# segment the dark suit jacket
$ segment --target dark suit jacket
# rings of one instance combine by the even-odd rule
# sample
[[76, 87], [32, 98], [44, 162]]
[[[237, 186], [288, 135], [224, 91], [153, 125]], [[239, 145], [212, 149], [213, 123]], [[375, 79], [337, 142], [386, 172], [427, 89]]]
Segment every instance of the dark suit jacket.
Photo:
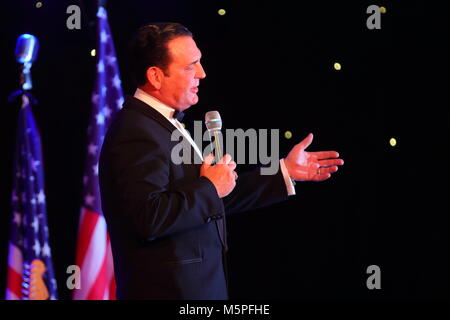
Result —
[[[156, 110], [134, 97], [128, 97], [123, 108], [117, 115], [106, 134], [100, 157], [99, 169], [102, 206], [111, 239], [117, 287], [117, 298], [122, 299], [228, 299], [224, 270], [223, 249], [226, 245], [224, 226], [225, 212], [229, 213], [257, 208], [287, 198], [286, 186], [281, 172], [271, 176], [261, 176], [258, 170], [240, 175], [235, 189], [227, 197], [220, 199], [213, 184], [206, 177], [199, 177], [200, 164], [187, 164], [175, 165], [171, 160], [171, 150], [179, 142], [171, 140], [171, 132], [177, 129]], [[191, 146], [192, 157], [197, 156]]]

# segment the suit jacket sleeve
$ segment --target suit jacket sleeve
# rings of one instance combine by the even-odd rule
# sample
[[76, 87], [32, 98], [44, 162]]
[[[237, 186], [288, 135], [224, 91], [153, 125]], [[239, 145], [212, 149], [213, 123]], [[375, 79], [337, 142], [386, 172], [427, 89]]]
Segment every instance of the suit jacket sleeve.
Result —
[[227, 214], [232, 213], [251, 210], [289, 199], [288, 196], [284, 179], [280, 168], [275, 175], [260, 175], [260, 168], [255, 168], [257, 169], [239, 175], [235, 188], [228, 196], [223, 198], [225, 209]]

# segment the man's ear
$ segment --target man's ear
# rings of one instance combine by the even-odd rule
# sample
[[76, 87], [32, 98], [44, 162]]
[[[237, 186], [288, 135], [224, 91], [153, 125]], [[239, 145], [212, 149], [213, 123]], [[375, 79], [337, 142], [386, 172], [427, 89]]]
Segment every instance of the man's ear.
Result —
[[157, 90], [159, 90], [161, 87], [162, 82], [163, 78], [163, 73], [161, 69], [155, 66], [153, 66], [148, 68], [146, 74], [148, 82]]

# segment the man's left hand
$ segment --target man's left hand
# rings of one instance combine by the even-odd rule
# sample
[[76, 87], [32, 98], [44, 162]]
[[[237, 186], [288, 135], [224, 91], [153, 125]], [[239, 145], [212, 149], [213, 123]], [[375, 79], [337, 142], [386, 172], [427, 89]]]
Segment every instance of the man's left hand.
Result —
[[339, 153], [335, 151], [331, 151], [309, 152], [304, 150], [312, 143], [313, 135], [311, 132], [305, 139], [293, 147], [286, 158], [284, 160], [285, 165], [291, 178], [297, 181], [322, 181], [330, 178], [332, 173], [336, 172], [338, 169], [338, 165], [344, 165], [344, 160], [337, 158], [339, 157]]

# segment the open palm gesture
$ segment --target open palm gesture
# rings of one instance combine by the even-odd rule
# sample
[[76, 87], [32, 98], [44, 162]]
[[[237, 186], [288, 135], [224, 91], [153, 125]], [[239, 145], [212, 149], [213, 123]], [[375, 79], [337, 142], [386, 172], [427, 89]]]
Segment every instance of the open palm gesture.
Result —
[[309, 152], [304, 150], [312, 143], [313, 135], [311, 132], [305, 139], [293, 147], [286, 158], [284, 160], [285, 165], [291, 178], [298, 181], [322, 181], [330, 178], [332, 173], [336, 172], [338, 169], [338, 165], [343, 165], [344, 161], [342, 159], [338, 159], [339, 153], [335, 151], [329, 151]]

